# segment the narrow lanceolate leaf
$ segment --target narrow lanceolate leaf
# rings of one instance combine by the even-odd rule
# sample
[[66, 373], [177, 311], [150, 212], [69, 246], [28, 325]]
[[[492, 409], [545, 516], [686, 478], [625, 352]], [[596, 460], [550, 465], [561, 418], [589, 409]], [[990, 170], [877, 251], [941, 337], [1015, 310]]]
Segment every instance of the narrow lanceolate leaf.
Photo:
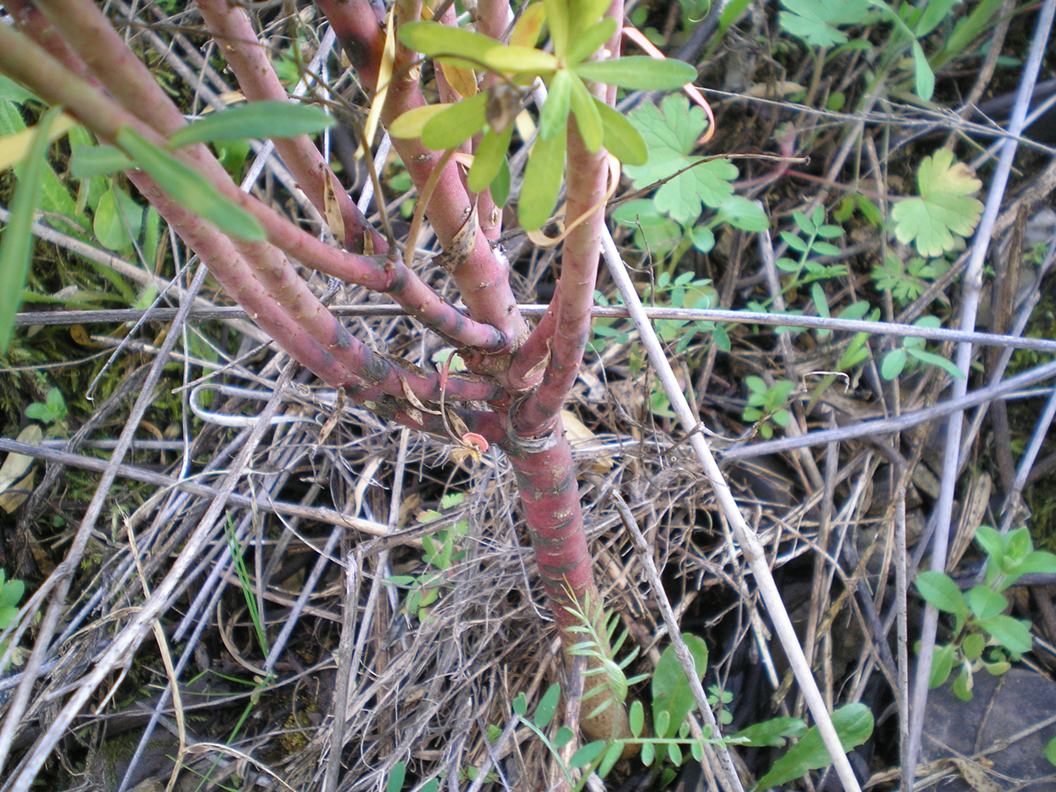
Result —
[[181, 128], [172, 134], [169, 140], [170, 147], [175, 148], [191, 144], [240, 139], [292, 138], [304, 134], [313, 134], [331, 127], [335, 123], [333, 117], [320, 107], [281, 101], [255, 101], [208, 115]]
[[264, 230], [256, 218], [236, 204], [218, 193], [215, 187], [203, 177], [168, 152], [148, 141], [129, 127], [124, 127], [118, 132], [117, 143], [134, 161], [136, 166], [143, 170], [179, 205], [215, 225], [222, 231], [231, 236], [251, 241], [263, 241], [267, 238]]
[[569, 4], [570, 37], [572, 46], [579, 40], [581, 33], [599, 20], [612, 5], [612, 0], [578, 0]]
[[459, 146], [466, 140], [480, 132], [486, 123], [486, 115], [487, 93], [481, 93], [453, 105], [438, 113], [425, 123], [422, 130], [421, 138], [424, 145], [435, 150], [443, 150]]
[[539, 129], [539, 134], [542, 139], [549, 140], [556, 136], [566, 125], [572, 88], [572, 75], [566, 70], [562, 69], [555, 73], [550, 83], [548, 96], [540, 114]]
[[571, 88], [570, 97], [571, 110], [575, 118], [579, 132], [588, 150], [592, 153], [598, 151], [602, 144], [604, 136], [601, 117], [595, 105], [593, 97], [579, 77], [570, 73]]
[[471, 68], [475, 65], [473, 61], [480, 62], [487, 51], [499, 44], [496, 40], [485, 35], [431, 21], [415, 21], [400, 26], [398, 36], [404, 45], [427, 56], [445, 55], [450, 56], [461, 55], [472, 60], [459, 63]]
[[7, 226], [0, 241], [0, 353], [6, 353], [12, 337], [15, 316], [30, 266], [32, 245], [31, 227], [34, 213], [40, 201], [49, 135], [52, 125], [61, 112], [61, 108], [56, 107], [48, 110], [39, 121], [21, 172], [12, 202]]
[[530, 154], [520, 194], [518, 210], [518, 217], [523, 228], [527, 231], [538, 230], [547, 220], [556, 202], [560, 190], [564, 168], [567, 133], [563, 128], [559, 134], [550, 140], [537, 139]]
[[560, 56], [564, 55], [567, 51], [569, 40], [569, 28], [570, 22], [568, 14], [568, 4], [563, 0], [543, 0], [546, 14], [546, 20], [555, 52]]
[[505, 156], [513, 130], [512, 124], [499, 134], [490, 129], [486, 131], [481, 140], [474, 155], [474, 159], [467, 178], [468, 187], [473, 192], [480, 192], [490, 185], [498, 174], [505, 160]]
[[603, 143], [606, 149], [622, 163], [626, 165], [645, 165], [648, 159], [648, 149], [642, 136], [626, 117], [604, 102], [594, 99], [593, 104], [599, 115], [603, 132]]
[[533, 47], [537, 44], [545, 19], [545, 10], [542, 2], [535, 2], [525, 7], [519, 16], [510, 35], [510, 44], [514, 46]]
[[389, 126], [388, 130], [391, 137], [398, 139], [416, 139], [421, 137], [425, 125], [435, 116], [452, 106], [449, 102], [430, 105], [424, 105], [407, 111], [395, 119]]
[[553, 71], [558, 67], [558, 60], [551, 54], [534, 48], [499, 45], [491, 48], [484, 55], [482, 59], [483, 63], [494, 71], [508, 73], [523, 73], [538, 74]]
[[[36, 128], [31, 127], [0, 138], [0, 171], [6, 170], [22, 161], [30, 151], [36, 134]], [[63, 114], [51, 127], [49, 131], [49, 142], [56, 140], [77, 124], [74, 119]]]
[[681, 61], [670, 59], [660, 60], [645, 56], [629, 56], [611, 60], [586, 62], [577, 64], [572, 68], [583, 78], [632, 90], [673, 90], [693, 81], [696, 76], [696, 69], [690, 65]]
[[72, 154], [70, 165], [72, 175], [78, 179], [87, 179], [106, 175], [133, 167], [133, 163], [125, 154], [115, 147], [106, 145], [82, 146], [75, 148]]
[[611, 38], [615, 32], [617, 25], [616, 20], [610, 17], [602, 20], [593, 25], [575, 38], [570, 47], [567, 59], [568, 63], [577, 63], [586, 59]]

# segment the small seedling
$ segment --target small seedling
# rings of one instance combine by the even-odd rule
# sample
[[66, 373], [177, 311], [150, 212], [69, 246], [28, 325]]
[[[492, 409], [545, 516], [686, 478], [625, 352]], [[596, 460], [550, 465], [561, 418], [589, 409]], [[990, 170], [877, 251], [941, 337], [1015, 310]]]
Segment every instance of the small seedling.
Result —
[[758, 376], [749, 376], [744, 380], [749, 392], [747, 404], [742, 413], [742, 419], [755, 423], [760, 434], [767, 439], [773, 438], [774, 426], [787, 427], [791, 421], [791, 414], [787, 408], [789, 398], [795, 386], [790, 380], [780, 380], [769, 386]]
[[[458, 544], [468, 531], [468, 521], [459, 519], [449, 527], [422, 537], [423, 553], [422, 559], [427, 568], [424, 573], [413, 575], [395, 575], [388, 578], [389, 582], [399, 586], [410, 588], [402, 610], [408, 615], [423, 620], [428, 617], [429, 610], [438, 600], [442, 591], [446, 573], [453, 565], [464, 557], [464, 551], [458, 549]], [[450, 493], [442, 497], [440, 505], [441, 510], [451, 509], [462, 503], [465, 497], [463, 493]], [[445, 515], [440, 511], [429, 509], [418, 514], [419, 522], [428, 523], [441, 519]]]
[[60, 426], [65, 423], [68, 413], [67, 405], [61, 392], [58, 388], [52, 387], [47, 391], [44, 402], [33, 402], [26, 407], [25, 414], [27, 418], [38, 421], [47, 425], [53, 425]]
[[963, 592], [949, 575], [939, 571], [926, 571], [918, 574], [915, 586], [924, 600], [939, 610], [954, 616], [954, 628], [949, 642], [935, 647], [928, 686], [935, 688], [945, 684], [955, 670], [959, 669], [951, 691], [965, 702], [972, 698], [973, 674], [984, 669], [994, 676], [1006, 673], [1014, 662], [1033, 647], [1030, 623], [1007, 615], [1010, 604], [1005, 592], [1025, 575], [1035, 573], [1056, 574], [1056, 554], [1034, 549], [1029, 529], [1021, 527], [1004, 535], [989, 526], [980, 526], [974, 539], [986, 556], [984, 582]]
[[[925, 350], [926, 342], [922, 337], [905, 337], [901, 346], [885, 354], [881, 364], [881, 374], [885, 380], [894, 380], [903, 373], [921, 365], [939, 368], [955, 379], [964, 379], [965, 375], [953, 362], [937, 354]], [[940, 320], [933, 316], [924, 316], [915, 321], [914, 325], [919, 327], [938, 328], [941, 324]]]
[[949, 264], [943, 259], [925, 259], [914, 255], [906, 261], [889, 252], [885, 257], [883, 263], [877, 265], [873, 268], [871, 276], [878, 290], [882, 292], [890, 292], [893, 300], [901, 305], [905, 305], [919, 297], [935, 280], [949, 270]]
[[[15, 579], [6, 580], [5, 570], [0, 569], [0, 631], [7, 629], [14, 621], [17, 616], [19, 603], [24, 593], [25, 585], [23, 581]], [[0, 641], [0, 656], [7, 651], [7, 644]], [[0, 667], [0, 671], [6, 670]]]

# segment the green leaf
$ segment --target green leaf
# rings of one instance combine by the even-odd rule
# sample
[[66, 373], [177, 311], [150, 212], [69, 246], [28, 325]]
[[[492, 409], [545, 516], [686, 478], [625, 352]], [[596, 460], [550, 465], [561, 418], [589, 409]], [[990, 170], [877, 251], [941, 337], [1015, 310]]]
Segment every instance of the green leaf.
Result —
[[491, 185], [498, 175], [505, 162], [505, 157], [513, 131], [513, 125], [509, 125], [506, 129], [498, 133], [489, 128], [485, 132], [474, 154], [473, 162], [467, 177], [467, 185], [472, 192], [480, 192]]
[[1052, 765], [1056, 766], [1056, 737], [1052, 737], [1046, 744], [1044, 752], [1046, 760]]
[[573, 77], [569, 71], [562, 69], [555, 72], [550, 82], [548, 96], [539, 115], [539, 135], [544, 140], [551, 140], [565, 127], [569, 111]]
[[614, 18], [609, 17], [599, 21], [577, 36], [575, 41], [570, 48], [566, 60], [570, 64], [576, 64], [586, 59], [596, 51], [612, 37], [616, 30], [617, 24]]
[[897, 378], [904, 370], [907, 359], [907, 354], [905, 348], [898, 348], [887, 353], [884, 357], [881, 364], [881, 375], [886, 380], [892, 380]]
[[415, 21], [400, 25], [397, 37], [404, 45], [425, 55], [433, 57], [440, 55], [454, 56], [461, 55], [474, 60], [464, 61], [457, 64], [471, 68], [479, 67], [487, 52], [500, 43], [494, 39], [481, 34], [431, 21]]
[[[798, 742], [782, 756], [776, 760], [768, 773], [759, 780], [757, 787], [763, 789], [775, 787], [800, 778], [811, 770], [826, 767], [830, 764], [830, 758], [816, 727], [811, 727]], [[873, 730], [873, 717], [869, 708], [859, 702], [842, 706], [832, 714], [832, 720], [844, 750], [849, 751], [868, 740]]]
[[533, 716], [533, 720], [536, 726], [541, 730], [547, 727], [556, 711], [560, 700], [561, 687], [557, 682], [548, 687], [538, 705]]
[[580, 748], [574, 753], [569, 761], [569, 765], [570, 769], [576, 769], [587, 767], [605, 751], [606, 747], [606, 742], [602, 740], [596, 740], [585, 745]]
[[560, 64], [552, 54], [534, 48], [499, 45], [493, 47], [486, 52], [482, 60], [487, 67], [498, 72], [523, 73], [537, 75], [544, 74], [556, 70]]
[[126, 193], [118, 187], [111, 187], [101, 197], [95, 210], [93, 221], [93, 230], [99, 242], [111, 251], [122, 251], [130, 248], [133, 240], [138, 238], [142, 225], [143, 209]]
[[1006, 540], [1004, 536], [992, 527], [987, 525], [981, 525], [977, 530], [974, 538], [976, 542], [983, 550], [990, 559], [997, 559], [1002, 558], [1005, 552]]
[[439, 103], [441, 104], [423, 105], [409, 110], [399, 116], [390, 124], [388, 130], [391, 137], [398, 139], [416, 139], [421, 137], [425, 125], [438, 114], [451, 107], [451, 103]]
[[646, 56], [628, 56], [620, 58], [601, 61], [582, 62], [573, 67], [574, 71], [583, 78], [610, 85], [633, 90], [661, 91], [674, 90], [695, 80], [697, 73], [694, 67], [684, 62], [672, 59], [659, 60]]
[[628, 716], [629, 726], [632, 736], [637, 737], [641, 736], [644, 726], [644, 708], [640, 700], [635, 699], [630, 707]]
[[571, 83], [570, 100], [571, 110], [575, 118], [578, 130], [588, 150], [593, 153], [598, 151], [602, 144], [604, 135], [601, 117], [597, 108], [593, 97], [578, 76], [569, 73]]
[[979, 626], [1001, 645], [1014, 654], [1019, 655], [1029, 652], [1032, 646], [1032, 639], [1028, 624], [1024, 622], [1005, 615], [1001, 615], [986, 619], [979, 620]]
[[777, 717], [749, 726], [737, 732], [731, 736], [731, 740], [737, 740], [739, 744], [751, 747], [770, 747], [779, 748], [784, 746], [788, 738], [795, 738], [800, 736], [808, 729], [805, 723], [801, 718], [785, 717]]
[[608, 748], [599, 766], [597, 771], [599, 775], [604, 778], [611, 770], [620, 757], [624, 747], [623, 741], [616, 740]]
[[643, 764], [647, 767], [651, 766], [655, 757], [655, 743], [643, 743], [640, 757]]
[[1029, 574], [1056, 574], [1056, 554], [1046, 551], [1032, 551], [1019, 563], [1015, 565], [1015, 573], [1017, 577]]
[[626, 117], [607, 104], [595, 98], [593, 104], [599, 115], [603, 131], [603, 142], [606, 149], [624, 165], [644, 165], [649, 157], [646, 143], [642, 136]]
[[400, 792], [403, 788], [406, 771], [406, 766], [404, 762], [400, 761], [394, 765], [389, 775], [386, 785], [386, 792]]
[[926, 56], [919, 42], [914, 39], [912, 46], [915, 74], [915, 91], [919, 97], [926, 101], [930, 101], [933, 95], [935, 86], [935, 76], [929, 64]]
[[951, 361], [941, 356], [916, 347], [907, 347], [906, 352], [914, 358], [926, 364], [937, 367], [947, 372], [951, 376], [956, 379], [965, 379], [965, 374]]
[[559, 749], [567, 745], [575, 736], [575, 734], [569, 727], [561, 725], [558, 729], [553, 740], [553, 744]]
[[169, 137], [169, 146], [174, 148], [192, 144], [241, 139], [293, 138], [301, 135], [318, 133], [333, 126], [336, 121], [322, 107], [276, 100], [250, 102], [207, 115], [179, 129]]
[[985, 640], [983, 636], [977, 632], [973, 632], [966, 636], [961, 645], [961, 650], [966, 660], [972, 662], [980, 658], [985, 647]]
[[524, 693], [520, 692], [514, 697], [512, 704], [512, 709], [516, 715], [523, 717], [527, 710], [527, 701]]
[[424, 145], [435, 150], [455, 149], [468, 139], [479, 133], [486, 126], [486, 109], [488, 94], [483, 92], [448, 107], [425, 122], [422, 129], [421, 140]]
[[915, 581], [915, 585], [924, 600], [941, 611], [955, 615], [967, 613], [967, 607], [962, 594], [956, 583], [948, 575], [939, 571], [930, 570], [919, 573]]
[[1003, 596], [987, 586], [976, 585], [964, 595], [969, 608], [978, 619], [986, 619], [1002, 614], [1009, 605]]
[[896, 236], [903, 245], [913, 243], [922, 256], [939, 256], [955, 247], [955, 236], [966, 237], [972, 233], [982, 212], [982, 203], [973, 197], [981, 187], [981, 182], [975, 178], [963, 163], [954, 163], [952, 150], [941, 149], [933, 155], [924, 159], [919, 168], [917, 178], [920, 197], [904, 199], [896, 203], [892, 211]]
[[128, 169], [133, 166], [132, 161], [114, 146], [99, 145], [101, 146], [79, 147], [74, 150], [70, 160], [71, 174], [78, 179], [85, 179], [108, 175], [114, 172]]
[[490, 185], [491, 192], [494, 203], [498, 206], [504, 206], [508, 199], [511, 187], [511, 176], [507, 160], [503, 158], [498, 172]]
[[971, 668], [967, 665], [962, 665], [961, 669], [951, 688], [954, 695], [960, 700], [966, 702], [972, 699], [973, 678]]
[[543, 0], [547, 24], [549, 28], [554, 50], [559, 56], [564, 56], [568, 50], [570, 35], [570, 22], [568, 12], [568, 3], [563, 0]]
[[[24, 594], [25, 586], [24, 580], [14, 579], [9, 581], [4, 582], [2, 587], [0, 587], [0, 603], [8, 607], [16, 607]], [[7, 625], [0, 625], [1, 627]]]
[[706, 116], [698, 106], [690, 108], [685, 97], [673, 95], [665, 98], [659, 107], [650, 104], [639, 107], [630, 114], [631, 123], [640, 131], [647, 144], [649, 153], [647, 163], [640, 166], [628, 165], [625, 170], [637, 189], [644, 189], [663, 181], [654, 198], [658, 209], [684, 225], [688, 225], [700, 215], [703, 205], [719, 209], [733, 194], [732, 180], [738, 176], [738, 169], [727, 159], [708, 159], [690, 156], [699, 136], [707, 126]]
[[263, 241], [267, 238], [263, 228], [253, 215], [223, 196], [203, 177], [169, 153], [149, 142], [129, 127], [124, 127], [118, 132], [117, 143], [174, 201], [189, 211], [216, 225], [219, 229], [230, 236], [251, 241]]
[[914, 34], [921, 38], [933, 31], [950, 13], [954, 5], [958, 4], [962, 0], [928, 0], [927, 4], [917, 23], [914, 28]]
[[865, 22], [868, 16], [869, 4], [863, 0], [782, 0], [781, 4], [785, 10], [779, 13], [779, 23], [782, 29], [812, 46], [829, 47], [848, 42], [847, 35], [837, 27], [859, 25]]
[[752, 232], [763, 232], [769, 228], [769, 221], [762, 207], [756, 202], [739, 195], [731, 195], [721, 203], [717, 216], [718, 221], [726, 222], [740, 230]]
[[49, 140], [48, 134], [54, 121], [61, 113], [61, 108], [53, 107], [46, 111], [39, 120], [29, 151], [19, 171], [18, 182], [10, 207], [8, 222], [0, 242], [0, 353], [6, 354], [12, 338], [14, 323], [24, 285], [28, 276], [31, 261], [33, 216], [40, 202]]
[[[694, 708], [695, 704], [689, 681], [671, 644], [662, 653], [651, 682], [652, 706], [654, 725], [658, 737], [671, 737], [675, 735], [690, 711]], [[682, 637], [693, 657], [695, 670], [699, 679], [702, 679], [707, 668], [708, 654], [707, 646], [702, 638], [685, 632]], [[665, 729], [661, 717], [665, 712], [668, 718]]]
[[549, 218], [559, 195], [565, 165], [566, 133], [563, 129], [559, 134], [549, 141], [537, 139], [530, 154], [520, 193], [518, 208], [518, 217], [523, 228], [527, 231], [537, 230], [543, 226]]

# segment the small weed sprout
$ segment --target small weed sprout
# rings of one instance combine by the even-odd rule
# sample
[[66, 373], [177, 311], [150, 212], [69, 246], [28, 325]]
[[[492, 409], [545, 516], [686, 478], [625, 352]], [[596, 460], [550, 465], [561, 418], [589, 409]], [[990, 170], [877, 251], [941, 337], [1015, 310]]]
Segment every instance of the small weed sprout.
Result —
[[47, 391], [44, 402], [33, 402], [26, 407], [25, 414], [27, 418], [38, 421], [48, 426], [59, 428], [64, 426], [68, 413], [68, 409], [64, 398], [59, 388], [53, 387]]
[[915, 585], [922, 598], [940, 611], [954, 616], [954, 627], [949, 641], [935, 647], [929, 682], [931, 688], [941, 687], [958, 668], [951, 692], [966, 702], [972, 698], [973, 675], [982, 669], [995, 676], [1008, 672], [1012, 663], [1031, 650], [1033, 641], [1029, 622], [1016, 619], [1006, 614], [1010, 604], [1005, 592], [1025, 575], [1036, 573], [1056, 574], [1056, 554], [1034, 549], [1029, 530], [1023, 526], [1004, 535], [984, 524], [977, 530], [975, 540], [986, 556], [984, 582], [963, 593], [950, 575], [937, 571], [928, 571], [918, 574]]
[[747, 404], [742, 413], [742, 418], [755, 424], [759, 433], [766, 439], [773, 438], [774, 426], [783, 428], [788, 426], [791, 421], [791, 414], [787, 408], [788, 400], [795, 386], [790, 380], [779, 380], [769, 387], [759, 376], [749, 376], [744, 380], [749, 392]]

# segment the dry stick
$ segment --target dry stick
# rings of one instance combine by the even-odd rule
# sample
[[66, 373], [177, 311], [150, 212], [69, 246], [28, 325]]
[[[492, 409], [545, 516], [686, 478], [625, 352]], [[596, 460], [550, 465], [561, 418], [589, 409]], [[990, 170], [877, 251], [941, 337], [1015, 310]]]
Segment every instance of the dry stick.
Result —
[[1031, 440], [1018, 465], [1013, 485], [1003, 505], [1004, 514], [1000, 530], [1002, 534], [1007, 534], [1019, 512], [1022, 491], [1026, 484], [1035, 461], [1047, 436], [1051, 424], [1056, 414], [1056, 388], [1054, 388], [1047, 401], [1042, 415], [1038, 419]]
[[[964, 278], [960, 328], [967, 331], [974, 328], [982, 284], [983, 267], [1017, 148], [1015, 140], [1006, 140], [1002, 148], [1000, 160], [994, 176]], [[943, 466], [939, 498], [935, 514], [936, 529], [930, 569], [945, 572], [953, 501], [957, 480], [962, 423], [962, 411], [956, 411], [947, 421]], [[907, 759], [910, 767], [915, 768], [919, 752], [928, 692], [928, 685], [938, 621], [938, 610], [929, 603], [925, 608], [922, 630], [922, 641], [915, 677], [911, 708], [910, 744]], [[1017, 136], [1021, 133], [1035, 82], [1045, 51], [1056, 5], [1056, 0], [1047, 0], [1039, 12], [1037, 24], [1009, 127], [1010, 134]], [[957, 348], [956, 365], [963, 372], [970, 372], [972, 349], [971, 343], [963, 343]], [[967, 378], [953, 382], [954, 399], [964, 397], [967, 392]]]
[[347, 717], [349, 689], [351, 680], [351, 666], [360, 576], [359, 572], [363, 564], [362, 547], [348, 553], [345, 565], [345, 593], [340, 639], [337, 655], [336, 681], [331, 716], [331, 731], [330, 746], [322, 788], [323, 792], [334, 792], [337, 787]]
[[[230, 504], [276, 514], [284, 514], [353, 529], [371, 536], [385, 536], [386, 526], [371, 520], [346, 516], [336, 510], [319, 507], [309, 507], [287, 502], [271, 500], [260, 496], [254, 497], [233, 493], [229, 499]], [[0, 437], [0, 451], [35, 457], [67, 466], [95, 472], [104, 472], [109, 464], [107, 460], [75, 454], [58, 449], [24, 443]], [[203, 497], [215, 497], [221, 492], [218, 488], [191, 480], [179, 480], [163, 474], [121, 463], [116, 469], [118, 476]]]
[[931, 407], [882, 419], [861, 422], [837, 429], [817, 431], [798, 438], [788, 438], [749, 444], [734, 445], [723, 453], [723, 460], [746, 459], [803, 447], [811, 447], [835, 441], [841, 441], [902, 431], [917, 425], [958, 412], [996, 398], [1006, 397], [1018, 390], [1056, 376], [1056, 361], [1029, 370], [998, 384], [974, 391], [960, 398], [952, 399]]
[[[937, 342], [968, 342], [980, 346], [1004, 347], [1056, 354], [1056, 339], [1024, 337], [1016, 334], [999, 334], [955, 329], [922, 327], [910, 324], [735, 310], [678, 308], [642, 305], [643, 314], [650, 320], [667, 319], [770, 326], [788, 326], [844, 332], [865, 332], [876, 336], [915, 337]], [[136, 321], [146, 313], [139, 309], [90, 309], [86, 310], [26, 311], [15, 315], [15, 326], [91, 324]], [[376, 318], [407, 317], [406, 311], [397, 305], [371, 304], [328, 305], [334, 316]], [[214, 306], [204, 301], [187, 314], [190, 320], [231, 320], [248, 315], [243, 308]], [[591, 318], [628, 318], [631, 314], [625, 306], [594, 306], [591, 310]], [[544, 316], [551, 306], [525, 303], [517, 306], [524, 316]], [[177, 308], [159, 308], [151, 311], [151, 318], [158, 321], [168, 321], [176, 315]]]
[[[41, 665], [55, 633], [75, 573], [86, 550], [88, 541], [118, 473], [118, 468], [128, 451], [142, 417], [154, 400], [154, 391], [159, 382], [170, 353], [180, 337], [180, 333], [170, 332], [163, 341], [160, 353], [153, 363], [119, 438], [119, 444], [108, 461], [93, 496], [77, 529], [65, 558], [34, 594], [34, 599], [42, 603], [44, 595], [55, 590], [37, 631], [36, 639], [20, 683], [13, 696], [0, 729], [0, 776], [10, 754], [16, 731], [20, 725]], [[192, 303], [193, 296], [204, 281], [207, 270], [201, 265], [181, 305], [181, 312], [173, 323], [178, 327]], [[11, 641], [4, 655], [9, 655], [17, 643], [17, 639]], [[0, 665], [6, 665], [6, 660], [0, 660]]]
[[[625, 527], [632, 534], [643, 570], [649, 583], [676, 654], [685, 672], [698, 709], [710, 729], [712, 738], [721, 740], [721, 730], [712, 710], [707, 701], [707, 696], [697, 675], [692, 654], [682, 637], [677, 620], [665, 591], [647, 541], [640, 528], [635, 517], [618, 491], [613, 491], [613, 499]], [[718, 775], [722, 778], [725, 790], [744, 792], [727, 744], [718, 743]]]
[[605, 228], [602, 239], [603, 253], [607, 267], [631, 314], [648, 355], [672, 407], [689, 437], [689, 443], [702, 466], [724, 515], [729, 522], [754, 575], [758, 588], [784, 650], [816, 723], [823, 742], [833, 761], [837, 774], [847, 791], [859, 792], [860, 788], [806, 660], [757, 537], [745, 520], [700, 429], [700, 424], [681, 389], [654, 329], [642, 310], [641, 302], [609, 231]]
[[[7, 792], [27, 792], [52, 751], [101, 683], [117, 668], [128, 661], [155, 621], [170, 603], [169, 598], [207, 543], [217, 519], [221, 517], [229, 498], [247, 466], [252, 454], [270, 427], [270, 418], [281, 404], [280, 388], [262, 412], [260, 421], [252, 431], [207, 511], [192, 533], [167, 574], [97, 660], [91, 671], [82, 678], [63, 707], [54, 717], [45, 733], [38, 739], [20, 765], [17, 774], [7, 788]], [[287, 367], [281, 382], [285, 386], [296, 366], [292, 361]], [[158, 357], [159, 371], [162, 367], [165, 357]], [[173, 344], [180, 334], [172, 333]], [[128, 427], [135, 428], [136, 422], [129, 421]]]

